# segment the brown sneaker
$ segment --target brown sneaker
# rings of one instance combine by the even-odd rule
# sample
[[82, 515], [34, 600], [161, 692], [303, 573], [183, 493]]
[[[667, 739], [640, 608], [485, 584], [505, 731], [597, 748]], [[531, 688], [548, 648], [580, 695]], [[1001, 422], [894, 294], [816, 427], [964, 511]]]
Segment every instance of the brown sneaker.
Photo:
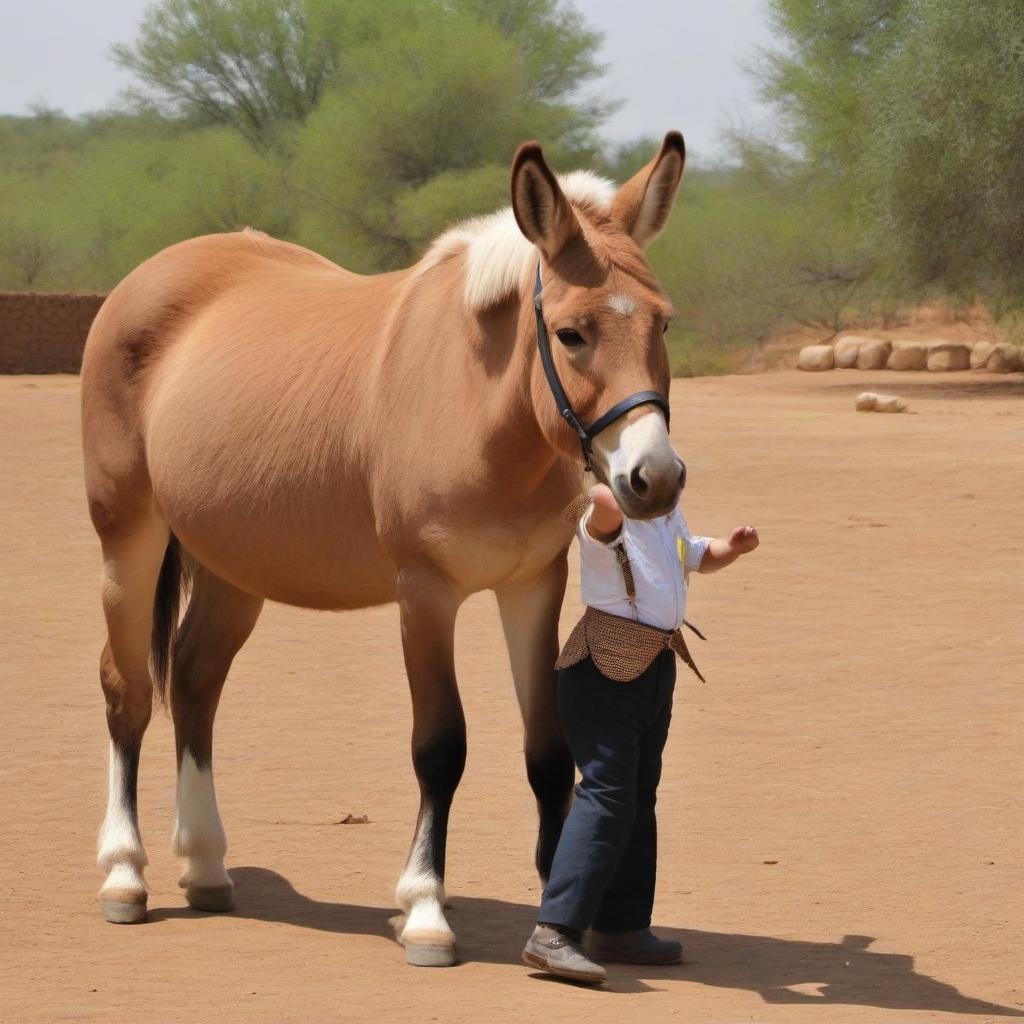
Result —
[[560, 977], [590, 984], [598, 984], [606, 981], [606, 972], [604, 968], [593, 962], [584, 954], [579, 941], [547, 925], [537, 925], [523, 950], [522, 959], [525, 964]]
[[682, 960], [683, 950], [682, 944], [676, 941], [659, 939], [648, 928], [621, 932], [607, 932], [593, 931], [589, 933], [588, 950], [595, 959], [604, 962], [615, 962], [646, 965], [662, 965], [678, 963]]

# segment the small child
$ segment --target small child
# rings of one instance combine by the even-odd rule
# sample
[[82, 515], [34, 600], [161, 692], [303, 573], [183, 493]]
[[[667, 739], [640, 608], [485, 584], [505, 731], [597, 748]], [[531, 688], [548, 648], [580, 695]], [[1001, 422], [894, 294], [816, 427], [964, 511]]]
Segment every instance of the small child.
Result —
[[[624, 519], [610, 489], [600, 483], [590, 490], [591, 505], [577, 526], [581, 553], [582, 598], [587, 608], [558, 659], [558, 703], [563, 730], [581, 776], [543, 894], [538, 923], [523, 952], [524, 963], [556, 975], [590, 983], [604, 982], [607, 973], [597, 960], [662, 965], [682, 960], [681, 943], [659, 939], [650, 930], [656, 875], [656, 794], [671, 713], [676, 653], [696, 672], [680, 630], [685, 618], [687, 572], [713, 573], [759, 545], [757, 530], [748, 526], [735, 528], [727, 538], [692, 537], [679, 510], [650, 521]], [[590, 928], [589, 956], [582, 947], [583, 932]]]

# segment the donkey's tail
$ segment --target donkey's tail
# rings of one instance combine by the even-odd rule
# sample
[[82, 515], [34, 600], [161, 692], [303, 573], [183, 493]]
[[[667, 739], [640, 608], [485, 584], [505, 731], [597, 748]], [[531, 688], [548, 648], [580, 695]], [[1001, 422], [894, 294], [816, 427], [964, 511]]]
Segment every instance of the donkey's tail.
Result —
[[179, 629], [179, 617], [182, 593], [188, 582], [187, 573], [184, 569], [180, 545], [176, 537], [171, 534], [158, 578], [154, 601], [151, 646], [152, 673], [157, 695], [162, 704], [167, 704], [168, 684], [172, 669], [173, 652]]

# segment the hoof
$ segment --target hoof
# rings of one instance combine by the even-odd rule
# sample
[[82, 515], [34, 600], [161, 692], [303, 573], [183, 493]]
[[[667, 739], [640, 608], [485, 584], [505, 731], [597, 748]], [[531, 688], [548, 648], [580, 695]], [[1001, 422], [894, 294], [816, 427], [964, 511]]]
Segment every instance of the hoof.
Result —
[[407, 939], [403, 943], [405, 950], [407, 963], [414, 966], [423, 967], [449, 967], [454, 965], [456, 961], [454, 943], [435, 942], [425, 941], [419, 942]]
[[233, 886], [225, 885], [224, 886], [188, 887], [185, 891], [187, 902], [194, 909], [201, 911], [215, 913], [229, 912], [235, 910], [235, 904], [233, 894]]
[[117, 924], [136, 924], [145, 922], [147, 917], [147, 905], [146, 898], [143, 894], [141, 902], [118, 899], [111, 899], [101, 898], [100, 903], [102, 915], [107, 922]]

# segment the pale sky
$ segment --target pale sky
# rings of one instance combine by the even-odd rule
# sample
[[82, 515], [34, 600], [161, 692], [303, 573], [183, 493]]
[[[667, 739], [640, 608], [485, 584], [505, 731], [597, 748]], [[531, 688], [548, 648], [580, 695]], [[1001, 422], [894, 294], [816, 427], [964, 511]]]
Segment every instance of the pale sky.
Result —
[[[608, 123], [604, 133], [612, 140], [627, 140], [640, 135], [660, 135], [670, 128], [682, 129], [691, 153], [711, 159], [720, 154], [720, 130], [731, 123], [761, 123], [768, 115], [757, 103], [754, 87], [739, 66], [770, 40], [763, 0], [574, 0], [587, 19], [607, 35], [603, 57], [609, 68], [605, 92], [626, 101]], [[0, 45], [0, 113], [25, 113], [30, 104], [39, 100], [73, 115], [102, 108], [113, 101], [128, 81], [108, 57], [112, 43], [131, 40], [148, 0], [36, 0], [4, 3]]]

